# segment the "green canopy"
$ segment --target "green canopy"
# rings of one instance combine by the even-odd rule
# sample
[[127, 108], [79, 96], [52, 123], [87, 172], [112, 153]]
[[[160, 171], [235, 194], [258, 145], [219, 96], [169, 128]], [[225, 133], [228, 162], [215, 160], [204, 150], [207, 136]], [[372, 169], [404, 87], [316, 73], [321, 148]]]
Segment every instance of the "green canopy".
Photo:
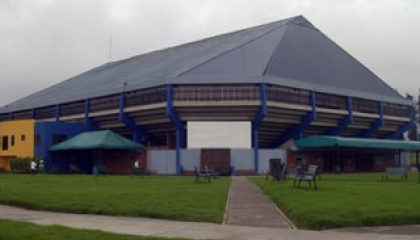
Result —
[[295, 146], [302, 148], [316, 148], [339, 147], [357, 148], [372, 149], [395, 150], [401, 150], [420, 151], [420, 142], [418, 141], [391, 140], [385, 139], [376, 139], [354, 138], [349, 138], [329, 136], [314, 136], [306, 138], [295, 141]]
[[143, 145], [127, 139], [109, 130], [103, 130], [101, 131], [87, 132], [79, 134], [79, 135], [50, 147], [50, 151], [75, 150], [100, 149], [124, 149], [128, 150], [133, 149], [139, 149], [143, 147]]

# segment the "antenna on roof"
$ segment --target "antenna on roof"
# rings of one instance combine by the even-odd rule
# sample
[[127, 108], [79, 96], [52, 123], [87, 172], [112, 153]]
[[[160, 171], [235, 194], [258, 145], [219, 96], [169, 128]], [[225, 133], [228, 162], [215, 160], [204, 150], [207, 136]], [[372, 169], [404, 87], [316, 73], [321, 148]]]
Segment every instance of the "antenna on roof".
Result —
[[110, 35], [109, 38], [109, 58], [108, 62], [111, 62], [112, 60], [112, 35]]

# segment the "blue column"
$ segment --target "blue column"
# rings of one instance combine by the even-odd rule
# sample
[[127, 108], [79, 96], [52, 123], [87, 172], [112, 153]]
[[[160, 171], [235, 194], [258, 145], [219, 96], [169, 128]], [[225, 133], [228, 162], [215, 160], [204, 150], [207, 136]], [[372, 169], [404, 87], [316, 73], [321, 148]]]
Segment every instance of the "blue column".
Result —
[[58, 104], [56, 104], [55, 109], [55, 121], [58, 122], [60, 117], [60, 105]]
[[124, 93], [121, 93], [119, 101], [119, 121], [123, 122], [133, 133], [133, 141], [140, 142], [143, 138], [147, 139], [151, 139], [151, 137], [149, 133], [144, 129], [139, 126], [137, 126], [134, 120], [130, 117], [124, 113], [125, 103], [125, 97]]
[[379, 118], [374, 122], [370, 125], [369, 129], [362, 131], [358, 134], [358, 137], [367, 138], [371, 138], [373, 135], [375, 133], [384, 125], [383, 106], [382, 102], [379, 102], [378, 105]]
[[34, 119], [35, 119], [35, 109], [31, 109], [31, 118]]
[[325, 134], [328, 135], [332, 135], [339, 136], [352, 122], [353, 124], [353, 114], [352, 99], [351, 97], [347, 97], [347, 105], [348, 115], [339, 121], [338, 126], [334, 128], [328, 129]]
[[10, 112], [9, 119], [12, 120], [14, 119], [14, 113], [12, 112]]
[[85, 128], [87, 131], [91, 131], [99, 129], [99, 126], [96, 124], [97, 123], [90, 118], [89, 117], [89, 113], [90, 109], [89, 105], [89, 99], [85, 99], [84, 114], [84, 124]]
[[266, 84], [264, 83], [260, 85], [260, 106], [252, 122], [252, 146], [254, 150], [254, 170], [257, 175], [259, 171], [259, 143], [258, 138], [259, 128], [263, 120], [267, 113], [267, 105], [266, 88]]
[[86, 125], [88, 124], [89, 116], [89, 109], [90, 111], [89, 104], [89, 99], [85, 99], [84, 114], [84, 124]]
[[301, 120], [299, 124], [292, 127], [287, 130], [284, 134], [280, 136], [272, 143], [271, 147], [275, 148], [282, 145], [282, 144], [286, 142], [290, 139], [293, 138], [296, 140], [301, 139], [303, 135], [304, 130], [308, 127], [310, 126], [311, 122], [315, 120], [317, 118], [315, 92], [313, 91], [310, 92], [310, 97], [311, 111], [304, 116]]
[[259, 171], [259, 151], [258, 134], [258, 129], [254, 128], [252, 130], [253, 134], [253, 138], [254, 146], [253, 144], [254, 154], [254, 170], [257, 175]]
[[122, 119], [124, 115], [125, 101], [125, 97], [124, 93], [122, 93], [120, 94], [119, 103], [119, 119]]
[[142, 137], [141, 133], [139, 131], [135, 131], [133, 134], [133, 141], [138, 142], [139, 142], [143, 139], [141, 139]]
[[173, 86], [168, 84], [167, 89], [167, 104], [166, 113], [168, 117], [171, 121], [175, 128], [176, 132], [176, 172], [179, 176], [181, 173], [180, 152], [181, 142], [181, 133], [186, 130], [173, 106]]

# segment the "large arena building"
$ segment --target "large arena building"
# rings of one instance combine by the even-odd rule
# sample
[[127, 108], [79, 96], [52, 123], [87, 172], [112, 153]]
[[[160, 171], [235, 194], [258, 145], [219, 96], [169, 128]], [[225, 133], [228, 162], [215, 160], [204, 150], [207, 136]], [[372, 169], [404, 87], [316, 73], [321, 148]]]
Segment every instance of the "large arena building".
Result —
[[[173, 149], [174, 159], [173, 173], [181, 173], [189, 164], [183, 162], [182, 150], [200, 148], [198, 142], [209, 143], [205, 136], [226, 133], [229, 129], [212, 128], [205, 134], [200, 131], [200, 123], [203, 127], [209, 122], [231, 122], [239, 130], [228, 133], [246, 141], [244, 146], [240, 144], [237, 148], [248, 148], [251, 154], [245, 154], [252, 164], [245, 168], [258, 173], [262, 170], [260, 150], [292, 147], [294, 140], [313, 135], [328, 135], [349, 137], [389, 139], [400, 139], [403, 133], [413, 127], [413, 113], [412, 104], [330, 39], [301, 15], [283, 20], [245, 29], [118, 61], [105, 64], [14, 102], [0, 109], [0, 120], [4, 122], [31, 119], [36, 123], [51, 122], [77, 126], [78, 132], [100, 129], [109, 129], [142, 143], [152, 149]], [[236, 148], [229, 145], [204, 144], [203, 148]], [[153, 158], [153, 153], [147, 156]]]

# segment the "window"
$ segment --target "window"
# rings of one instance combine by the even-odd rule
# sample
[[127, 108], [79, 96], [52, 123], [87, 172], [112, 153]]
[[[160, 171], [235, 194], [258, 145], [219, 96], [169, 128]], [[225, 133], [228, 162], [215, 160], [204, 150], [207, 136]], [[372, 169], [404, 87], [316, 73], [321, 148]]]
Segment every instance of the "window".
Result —
[[62, 142], [66, 140], [67, 140], [67, 136], [63, 134], [53, 134], [52, 138], [52, 142], [53, 144], [57, 144]]
[[13, 146], [14, 146], [15, 142], [15, 138], [13, 134], [11, 137], [11, 141], [10, 145]]
[[8, 136], [3, 136], [2, 139], [2, 150], [8, 150]]
[[39, 134], [35, 134], [34, 139], [34, 145], [37, 146], [41, 145], [42, 140], [41, 142], [41, 136]]
[[26, 140], [26, 136], [25, 135], [21, 135], [21, 141], [25, 141]]

